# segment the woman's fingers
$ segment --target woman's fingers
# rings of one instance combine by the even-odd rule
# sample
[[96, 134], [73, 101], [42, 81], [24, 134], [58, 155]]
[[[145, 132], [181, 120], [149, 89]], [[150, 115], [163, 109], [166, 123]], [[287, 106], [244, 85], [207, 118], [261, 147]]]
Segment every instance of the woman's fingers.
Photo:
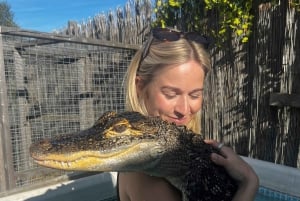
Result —
[[211, 154], [211, 159], [215, 164], [223, 166], [226, 166], [226, 159], [222, 156], [218, 154], [214, 153]]
[[239, 183], [239, 188], [238, 192], [233, 200], [246, 200], [243, 198], [247, 198], [247, 200], [253, 200], [256, 194], [257, 190], [259, 186], [259, 179], [258, 177], [250, 165], [249, 165], [237, 154], [231, 148], [227, 146], [223, 146], [223, 145], [214, 140], [205, 140], [206, 143], [211, 145], [219, 150], [221, 154], [213, 153], [211, 155], [211, 160], [216, 164], [224, 167], [227, 171], [227, 173]]
[[207, 139], [203, 140], [205, 141], [205, 143], [209, 144], [215, 147], [217, 147], [219, 143], [215, 140]]
[[[219, 150], [220, 154], [224, 157], [227, 158], [228, 154], [229, 151], [229, 155], [231, 151], [232, 153], [232, 149], [224, 145], [224, 143], [220, 143], [214, 140], [205, 140], [206, 143], [211, 145], [215, 148]], [[222, 164], [224, 163], [222, 163], [223, 159], [216, 156], [218, 155], [214, 154], [213, 153], [212, 158], [213, 156], [212, 161], [214, 157], [217, 163], [219, 160]], [[217, 164], [219, 164], [218, 162]]]
[[219, 150], [221, 154], [213, 153], [211, 155], [211, 159], [215, 164], [223, 166], [232, 177], [239, 181], [243, 180], [245, 176], [246, 169], [248, 169], [248, 164], [241, 159], [230, 147], [226, 146], [221, 146], [220, 143], [214, 140], [205, 140], [206, 143], [211, 145], [216, 148], [221, 147]]

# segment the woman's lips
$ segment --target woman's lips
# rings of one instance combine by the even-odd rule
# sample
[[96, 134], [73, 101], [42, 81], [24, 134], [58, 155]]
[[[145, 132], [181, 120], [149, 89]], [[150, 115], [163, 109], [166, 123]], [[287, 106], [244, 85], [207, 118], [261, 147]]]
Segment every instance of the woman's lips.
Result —
[[190, 121], [189, 118], [184, 117], [186, 118], [179, 118], [167, 117], [166, 121], [167, 120], [169, 122], [173, 122], [177, 125], [188, 125], [186, 124]]

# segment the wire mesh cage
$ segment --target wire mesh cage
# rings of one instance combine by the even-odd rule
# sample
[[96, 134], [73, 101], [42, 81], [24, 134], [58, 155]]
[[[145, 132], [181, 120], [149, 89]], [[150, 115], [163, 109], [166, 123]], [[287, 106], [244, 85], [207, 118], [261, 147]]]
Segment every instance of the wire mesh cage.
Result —
[[[17, 30], [11, 30], [2, 26], [1, 33], [2, 37], [1, 52], [3, 59], [0, 70], [1, 76], [0, 82], [1, 122], [6, 125], [7, 129], [2, 126], [1, 133], [1, 142], [7, 144], [0, 149], [0, 158], [11, 154], [11, 160], [4, 161], [4, 165], [0, 167], [2, 177], [11, 181], [13, 176], [13, 183], [9, 184], [7, 188], [13, 188], [36, 183], [47, 178], [52, 178], [66, 173], [61, 171], [55, 171], [39, 167], [33, 162], [29, 155], [29, 146], [34, 141], [60, 134], [73, 132], [90, 127], [101, 114], [107, 111], [122, 111], [124, 107], [124, 93], [123, 78], [131, 59], [135, 52], [137, 47], [118, 44], [109, 45], [109, 43], [98, 41], [88, 41], [80, 39], [74, 39], [42, 33]], [[10, 182], [1, 181], [4, 185]], [[0, 191], [6, 190], [1, 186]]]

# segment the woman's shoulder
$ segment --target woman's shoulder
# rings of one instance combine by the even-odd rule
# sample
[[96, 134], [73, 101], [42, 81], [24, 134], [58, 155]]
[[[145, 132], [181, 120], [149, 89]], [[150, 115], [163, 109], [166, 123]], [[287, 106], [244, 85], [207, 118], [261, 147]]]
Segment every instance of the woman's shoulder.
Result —
[[176, 189], [172, 186], [165, 180], [161, 178], [150, 176], [142, 173], [136, 172], [132, 172], [128, 173], [119, 173], [119, 193], [121, 201], [132, 200], [130, 201], [141, 200], [180, 200], [180, 195]]
[[143, 173], [137, 172], [121, 172], [123, 173], [119, 173], [119, 179], [120, 185], [125, 184], [131, 184], [137, 188], [145, 186], [150, 185], [161, 183], [164, 183], [164, 179], [147, 175]]

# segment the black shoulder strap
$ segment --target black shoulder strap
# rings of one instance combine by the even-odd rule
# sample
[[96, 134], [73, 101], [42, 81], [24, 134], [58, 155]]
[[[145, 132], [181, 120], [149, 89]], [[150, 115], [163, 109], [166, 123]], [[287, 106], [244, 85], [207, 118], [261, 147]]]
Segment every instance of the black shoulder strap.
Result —
[[117, 177], [116, 190], [117, 192], [116, 193], [117, 197], [117, 201], [120, 201], [119, 190], [119, 172], [117, 173]]

